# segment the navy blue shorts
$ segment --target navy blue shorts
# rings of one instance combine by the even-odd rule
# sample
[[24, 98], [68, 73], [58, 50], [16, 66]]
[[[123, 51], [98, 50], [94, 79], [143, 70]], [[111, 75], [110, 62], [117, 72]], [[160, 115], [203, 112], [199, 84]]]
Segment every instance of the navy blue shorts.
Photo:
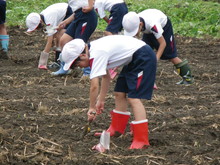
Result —
[[97, 26], [98, 18], [96, 12], [93, 10], [87, 13], [83, 13], [82, 10], [83, 9], [78, 9], [75, 13], [75, 18], [68, 27], [66, 33], [67, 34], [73, 38], [73, 39], [78, 38], [85, 40], [83, 41], [86, 42], [87, 42], [92, 34], [95, 30]]
[[[66, 15], [64, 19], [63, 20], [67, 19], [69, 17], [73, 14], [72, 8], [68, 5]], [[69, 25], [69, 24], [64, 28], [67, 29]]]
[[124, 3], [118, 3], [120, 4], [115, 4], [112, 8], [110, 12], [108, 26], [106, 27], [106, 31], [110, 32], [114, 34], [116, 34], [121, 31], [123, 27], [122, 24], [123, 16], [128, 13], [128, 9], [126, 4]]
[[150, 100], [152, 96], [154, 83], [155, 82], [156, 70], [157, 64], [156, 55], [150, 46], [146, 45], [136, 51], [133, 55], [132, 61], [127, 65], [123, 67], [121, 72], [120, 73], [117, 80], [114, 91], [116, 92], [120, 92], [127, 93], [128, 98], [131, 98], [146, 99]]
[[6, 19], [6, 1], [0, 1], [0, 24], [4, 24]]
[[[163, 38], [164, 36], [166, 42], [166, 46], [164, 51], [161, 57], [162, 60], [167, 60], [172, 59], [176, 57], [177, 57], [177, 51], [175, 42], [174, 37], [172, 25], [170, 20], [168, 18], [167, 23], [163, 29], [164, 30], [163, 34]], [[144, 34], [142, 40], [149, 45], [154, 49], [158, 50], [159, 46], [159, 44], [157, 40], [153, 34], [153, 33], [149, 34]]]

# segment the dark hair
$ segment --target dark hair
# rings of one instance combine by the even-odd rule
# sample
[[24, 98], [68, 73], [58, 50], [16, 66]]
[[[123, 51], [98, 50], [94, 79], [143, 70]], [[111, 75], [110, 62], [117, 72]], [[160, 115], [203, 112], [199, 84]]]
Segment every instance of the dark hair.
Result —
[[86, 52], [86, 48], [85, 48], [81, 54], [85, 54]]
[[75, 58], [75, 61], [71, 64], [70, 68], [73, 69], [76, 67], [77, 62], [79, 62], [81, 60], [79, 56], [76, 60]]
[[[75, 65], [80, 61], [81, 61], [80, 57], [76, 58], [75, 60], [70, 67], [72, 69], [73, 69], [77, 66]], [[81, 54], [85, 54], [86, 53], [86, 49], [85, 48]]]
[[43, 24], [40, 22], [36, 28], [36, 29], [40, 29], [43, 28]]

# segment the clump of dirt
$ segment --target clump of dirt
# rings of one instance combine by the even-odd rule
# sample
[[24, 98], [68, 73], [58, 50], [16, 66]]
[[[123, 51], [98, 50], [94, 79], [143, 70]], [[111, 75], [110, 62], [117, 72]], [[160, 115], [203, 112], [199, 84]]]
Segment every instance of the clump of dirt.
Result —
[[[128, 150], [132, 140], [128, 126], [125, 134], [118, 138], [111, 138], [110, 150], [101, 154], [90, 149], [99, 142], [99, 138], [93, 136], [95, 132], [107, 129], [110, 123], [110, 117], [109, 113], [114, 107], [114, 102], [113, 89], [115, 81], [113, 81], [106, 102], [104, 113], [98, 117], [91, 125], [91, 132], [86, 135], [83, 140], [80, 138], [83, 131], [83, 127], [87, 122], [87, 118], [86, 113], [88, 109], [89, 101], [89, 83], [79, 81], [82, 75], [78, 74], [73, 74], [61, 77], [54, 77], [50, 76], [50, 70], [46, 71], [37, 69], [38, 58], [46, 43], [43, 32], [37, 32], [32, 35], [25, 34], [25, 29], [21, 29], [17, 27], [9, 28], [10, 40], [10, 60], [0, 60], [0, 160], [0, 164], [25, 164], [29, 165], [36, 164], [80, 164], [84, 165], [89, 164], [128, 164], [149, 165], [168, 164], [173, 165], [177, 164], [192, 165], [205, 165], [209, 164], [214, 165], [220, 164], [220, 72], [219, 68], [220, 50], [220, 40], [215, 40], [211, 38], [200, 39], [176, 36], [177, 46], [180, 59], [188, 59], [195, 78], [195, 84], [188, 86], [179, 86], [174, 84], [181, 79], [173, 72], [173, 67], [171, 63], [167, 61], [162, 61], [158, 62], [157, 78], [156, 82], [159, 89], [154, 91], [153, 98], [151, 101], [144, 101], [144, 105], [146, 109], [149, 121], [149, 131], [150, 147], [142, 150]], [[96, 31], [90, 40], [93, 40], [102, 36], [102, 32]], [[51, 62], [54, 58], [54, 53], [52, 50], [50, 57]]]

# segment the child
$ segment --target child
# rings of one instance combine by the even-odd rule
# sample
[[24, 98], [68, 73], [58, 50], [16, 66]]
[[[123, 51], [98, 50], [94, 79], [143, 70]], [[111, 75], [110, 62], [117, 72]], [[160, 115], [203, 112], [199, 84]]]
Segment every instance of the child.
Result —
[[[108, 24], [104, 33], [104, 35], [109, 35], [118, 34], [122, 29], [122, 21], [123, 17], [128, 11], [127, 6], [123, 0], [95, 0], [95, 2], [94, 7], [98, 14], [99, 14], [100, 18], [104, 19]], [[111, 78], [114, 79], [114, 78], [117, 74], [118, 73], [114, 71], [118, 69], [116, 68], [114, 68], [109, 70]], [[106, 11], [110, 12], [110, 13], [109, 17], [106, 16]]]
[[5, 26], [6, 14], [6, 0], [1, 0], [0, 3], [0, 41], [1, 45], [0, 54], [0, 58], [7, 59], [8, 59], [8, 54], [7, 56], [9, 41], [9, 35], [7, 33], [6, 24]]
[[46, 26], [47, 40], [46, 46], [45, 47], [40, 56], [38, 68], [41, 69], [47, 69], [47, 64], [49, 53], [51, 49], [53, 42], [54, 38], [56, 38], [56, 45], [55, 43], [56, 48], [55, 63], [54, 63], [50, 66], [51, 68], [56, 67], [54, 68], [58, 67], [59, 69], [59, 64], [58, 60], [61, 49], [59, 46], [59, 42], [61, 37], [65, 31], [65, 29], [57, 30], [57, 26], [65, 19], [69, 17], [73, 13], [71, 7], [66, 3], [57, 3], [49, 6], [39, 14], [37, 13], [31, 13], [27, 16], [26, 20], [26, 24], [28, 28], [27, 32], [32, 32], [36, 30], [37, 29], [43, 28], [43, 26]]
[[[95, 0], [95, 2], [94, 7], [98, 14], [99, 14], [100, 18], [104, 19], [108, 24], [104, 33], [104, 35], [108, 35], [117, 34], [122, 30], [122, 21], [123, 17], [128, 11], [127, 6], [123, 0]], [[110, 13], [109, 17], [106, 16], [106, 11], [110, 12]]]
[[[153, 50], [147, 45], [144, 42], [132, 37], [120, 35], [109, 35], [94, 41], [92, 41], [90, 45], [86, 44], [80, 39], [76, 39], [66, 44], [63, 49], [62, 54], [63, 61], [65, 61], [64, 70], [75, 67], [84, 67], [91, 66], [90, 80], [90, 102], [88, 114], [88, 120], [94, 120], [94, 111], [97, 114], [101, 114], [104, 109], [105, 98], [110, 84], [111, 79], [107, 70], [111, 68], [124, 66], [118, 77], [115, 87], [115, 109], [111, 112], [112, 118], [111, 124], [107, 131], [110, 132], [110, 136], [116, 136], [124, 133], [127, 124], [131, 113], [127, 111], [127, 102], [129, 102], [133, 110], [135, 121], [132, 122], [133, 137], [133, 141], [129, 149], [140, 149], [149, 145], [148, 134], [148, 121], [146, 118], [146, 114], [145, 109], [140, 99], [151, 99], [156, 71], [156, 56]], [[99, 91], [99, 77], [102, 77], [101, 86]]]
[[168, 60], [172, 62], [176, 68], [179, 74], [182, 78], [182, 80], [176, 84], [192, 84], [193, 82], [193, 76], [191, 75], [191, 71], [187, 60], [182, 61], [181, 59], [177, 57], [177, 52], [175, 43], [174, 38], [173, 30], [171, 22], [167, 16], [162, 12], [160, 10], [154, 9], [148, 9], [143, 11], [138, 14], [134, 12], [130, 12], [125, 15], [122, 22], [124, 30], [124, 34], [130, 36], [138, 36], [139, 38], [140, 33], [143, 32], [143, 36], [142, 40], [157, 50], [156, 57], [157, 55], [157, 60], [161, 59], [164, 60]]
[[[67, 25], [70, 24], [66, 31], [61, 38], [60, 43], [60, 44], [61, 50], [65, 44], [74, 39], [79, 38], [83, 39], [85, 43], [86, 42], [87, 42], [92, 34], [95, 30], [97, 26], [98, 19], [96, 14], [93, 8], [94, 1], [92, 0], [69, 0], [68, 4], [71, 6], [72, 10], [74, 13], [67, 19], [60, 23], [59, 28], [63, 28]], [[64, 71], [63, 68], [63, 61], [62, 64], [59, 70], [55, 72], [52, 72], [52, 75], [56, 76], [60, 75], [64, 75], [69, 73], [69, 71]], [[84, 68], [83, 73], [84, 71], [83, 76], [87, 76], [90, 72], [90, 68]]]

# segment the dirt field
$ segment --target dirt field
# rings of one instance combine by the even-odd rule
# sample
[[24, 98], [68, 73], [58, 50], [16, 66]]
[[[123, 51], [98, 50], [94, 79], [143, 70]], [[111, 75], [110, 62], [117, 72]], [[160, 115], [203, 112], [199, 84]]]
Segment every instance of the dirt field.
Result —
[[[129, 125], [124, 136], [117, 138], [111, 138], [110, 150], [102, 154], [91, 149], [94, 145], [99, 143], [99, 138], [92, 136], [95, 132], [107, 129], [110, 123], [110, 117], [109, 113], [114, 107], [114, 99], [112, 90], [115, 82], [113, 81], [106, 101], [105, 112], [94, 121], [91, 126], [91, 132], [84, 137], [83, 141], [80, 137], [83, 131], [82, 128], [87, 123], [86, 118], [89, 100], [89, 83], [79, 83], [81, 74], [76, 74], [60, 77], [50, 77], [50, 71], [37, 70], [38, 56], [43, 49], [45, 44], [43, 33], [38, 32], [31, 36], [24, 34], [25, 30], [17, 28], [9, 29], [10, 37], [10, 53], [11, 59], [7, 60], [0, 60], [0, 164], [29, 165], [37, 164], [42, 165], [59, 164], [72, 165], [104, 165], [170, 165], [220, 165], [220, 71], [219, 67], [220, 63], [220, 40], [215, 40], [211, 38], [200, 39], [176, 37], [177, 45], [180, 59], [188, 59], [195, 78], [195, 83], [190, 86], [179, 86], [174, 84], [181, 79], [173, 72], [173, 65], [166, 61], [160, 61], [158, 65], [156, 85], [160, 88], [154, 92], [152, 101], [144, 101], [148, 116], [149, 122], [149, 137], [151, 146], [147, 149], [141, 150], [129, 150], [132, 138], [129, 132]], [[100, 38], [100, 33], [96, 32], [92, 38]], [[54, 56], [54, 52], [51, 52], [50, 61], [53, 61]], [[134, 120], [132, 115], [130, 121]]]

